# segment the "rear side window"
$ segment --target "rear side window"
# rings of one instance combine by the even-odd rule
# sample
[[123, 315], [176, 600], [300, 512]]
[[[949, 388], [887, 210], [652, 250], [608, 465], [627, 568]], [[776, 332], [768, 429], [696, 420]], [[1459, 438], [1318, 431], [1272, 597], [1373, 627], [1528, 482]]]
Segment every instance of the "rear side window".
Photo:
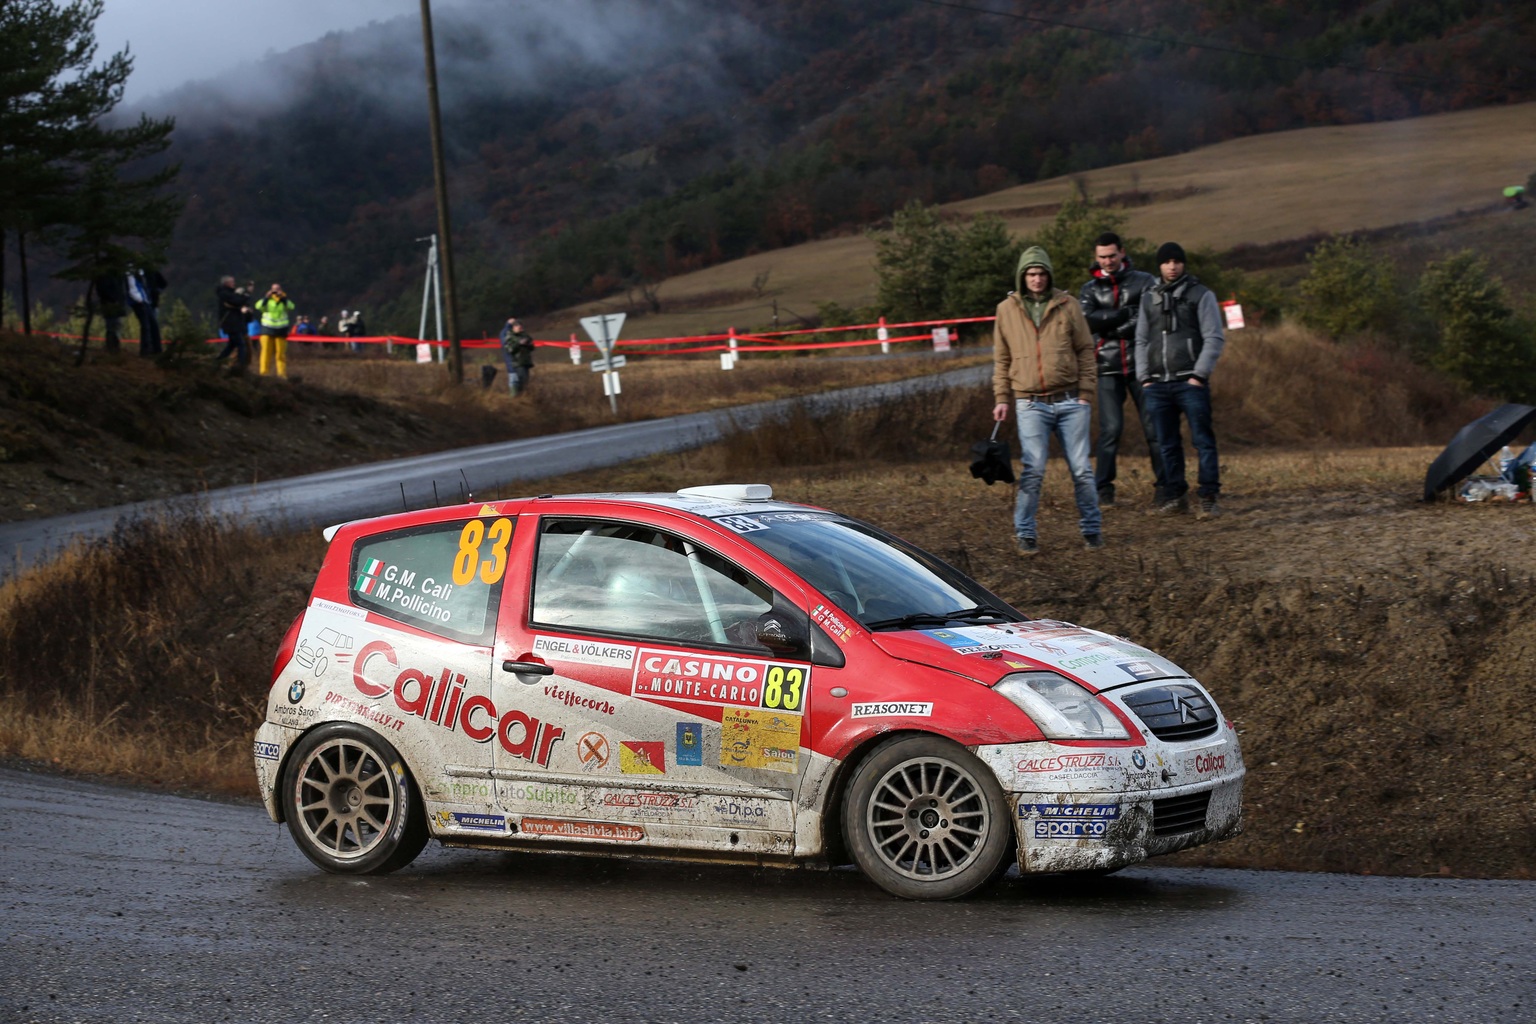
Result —
[[465, 642], [484, 644], [492, 641], [514, 523], [508, 516], [440, 523], [366, 537], [354, 544], [349, 589], [353, 604], [433, 633]]

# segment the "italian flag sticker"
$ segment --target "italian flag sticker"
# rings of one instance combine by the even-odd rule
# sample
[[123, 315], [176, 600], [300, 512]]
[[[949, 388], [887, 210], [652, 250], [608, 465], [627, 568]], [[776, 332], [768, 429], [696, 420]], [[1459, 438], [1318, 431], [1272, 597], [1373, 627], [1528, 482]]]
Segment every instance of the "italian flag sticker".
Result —
[[371, 559], [364, 563], [354, 585], [354, 590], [363, 594], [372, 594], [379, 583], [379, 576], [385, 565], [380, 559]]

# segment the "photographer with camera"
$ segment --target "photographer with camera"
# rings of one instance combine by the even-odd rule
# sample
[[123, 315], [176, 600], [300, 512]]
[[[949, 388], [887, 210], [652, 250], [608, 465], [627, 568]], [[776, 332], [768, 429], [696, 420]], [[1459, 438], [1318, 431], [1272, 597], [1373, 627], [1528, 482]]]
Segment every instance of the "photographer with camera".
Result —
[[283, 290], [280, 284], [274, 283], [264, 297], [256, 302], [254, 307], [260, 317], [262, 343], [260, 349], [259, 373], [264, 376], [275, 370], [277, 376], [287, 377], [286, 351], [288, 335], [294, 320], [295, 305]]

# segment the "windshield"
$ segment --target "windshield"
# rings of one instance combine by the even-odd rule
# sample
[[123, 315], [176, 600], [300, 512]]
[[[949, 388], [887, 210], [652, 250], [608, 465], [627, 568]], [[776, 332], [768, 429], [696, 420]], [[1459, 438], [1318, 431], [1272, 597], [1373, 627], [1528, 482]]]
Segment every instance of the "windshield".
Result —
[[717, 521], [741, 534], [743, 538], [764, 550], [869, 629], [901, 629], [940, 625], [952, 621], [979, 622], [1016, 621], [1024, 617], [970, 579], [932, 556], [870, 526], [829, 513], [807, 512], [767, 512], [723, 518]]

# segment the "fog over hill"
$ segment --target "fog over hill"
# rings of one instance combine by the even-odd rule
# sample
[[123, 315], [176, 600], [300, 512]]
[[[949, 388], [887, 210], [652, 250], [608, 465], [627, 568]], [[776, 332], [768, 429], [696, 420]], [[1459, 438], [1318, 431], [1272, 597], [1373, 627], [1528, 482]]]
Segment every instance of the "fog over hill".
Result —
[[[1228, 0], [1105, 0], [1090, 10], [1067, 0], [1044, 0], [1001, 14], [916, 0], [566, 0], [560, 3], [466, 0], [433, 8], [465, 332], [477, 333], [512, 310], [531, 314], [744, 255], [865, 227], [911, 199], [945, 202], [1059, 174], [1189, 149], [1226, 138], [1317, 124], [1389, 119], [1536, 97], [1536, 70], [1522, 41], [1536, 36], [1536, 8], [1497, 0], [1291, 2], [1261, 9]], [[219, 273], [283, 280], [309, 313], [364, 305], [375, 328], [414, 329], [428, 236], [435, 228], [419, 18], [406, 15], [322, 39], [155, 98], [150, 111], [177, 116], [175, 151], [188, 201], [166, 271], [197, 307]]]

